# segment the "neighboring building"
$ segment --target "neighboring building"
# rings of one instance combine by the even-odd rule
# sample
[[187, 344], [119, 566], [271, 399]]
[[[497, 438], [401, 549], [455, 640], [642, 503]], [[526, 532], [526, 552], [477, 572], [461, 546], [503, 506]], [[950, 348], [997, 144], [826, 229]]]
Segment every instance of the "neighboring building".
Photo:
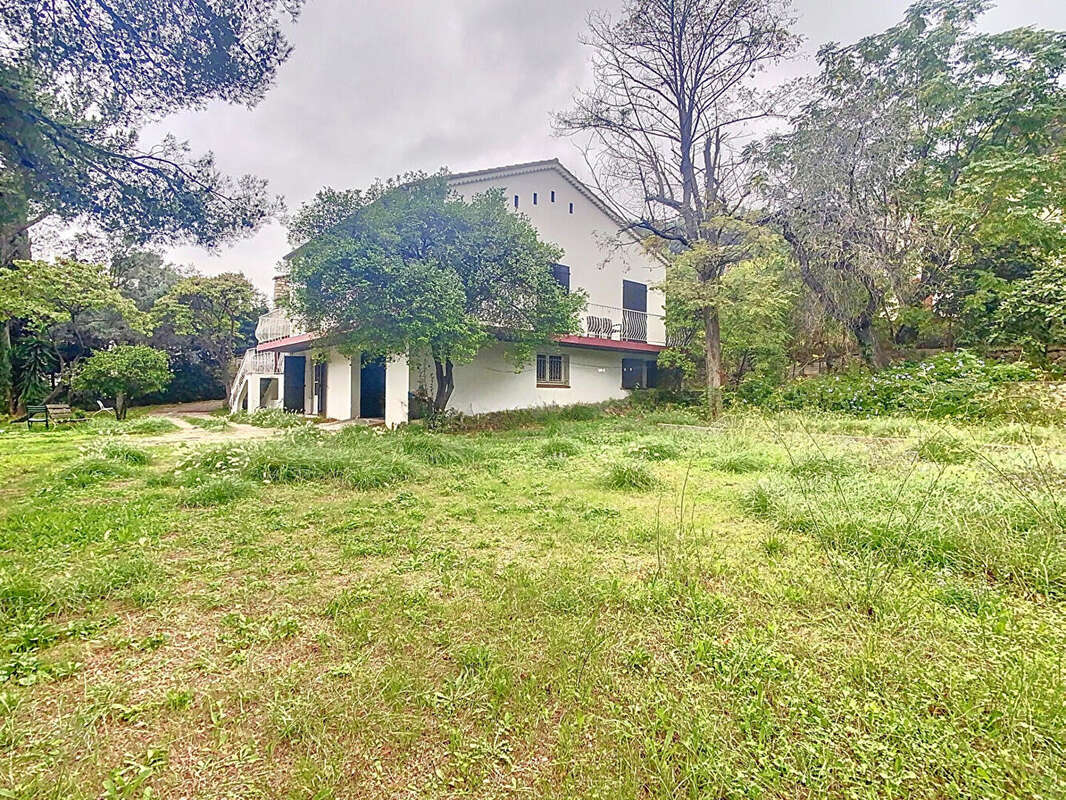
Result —
[[[465, 413], [480, 413], [536, 406], [599, 402], [624, 397], [629, 389], [656, 385], [656, 356], [665, 347], [664, 296], [656, 287], [664, 278], [664, 265], [633, 240], [631, 244], [612, 246], [623, 224], [602, 201], [555, 159], [452, 175], [448, 183], [465, 198], [493, 188], [503, 188], [508, 204], [528, 217], [542, 239], [564, 249], [563, 263], [555, 267], [556, 278], [572, 289], [583, 289], [589, 301], [581, 317], [582, 333], [560, 338], [555, 345], [544, 349], [531, 364], [518, 371], [505, 359], [502, 345], [486, 346], [470, 364], [455, 366], [453, 392], [449, 407]], [[401, 357], [384, 362], [348, 357], [331, 348], [324, 361], [312, 361], [313, 334], [298, 330], [280, 309], [262, 316], [256, 330], [258, 346], [246, 353], [231, 392], [232, 409], [283, 408], [293, 412], [339, 419], [363, 418], [383, 419], [389, 427], [408, 421], [411, 398], [434, 394], [435, 375], [432, 361]], [[276, 278], [276, 297], [287, 289], [285, 275]]]

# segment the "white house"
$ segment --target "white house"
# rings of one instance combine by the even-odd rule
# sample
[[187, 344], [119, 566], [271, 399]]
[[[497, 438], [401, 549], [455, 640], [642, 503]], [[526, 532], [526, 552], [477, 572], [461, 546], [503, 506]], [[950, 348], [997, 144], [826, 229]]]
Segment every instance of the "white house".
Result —
[[[556, 244], [564, 250], [563, 263], [556, 267], [556, 279], [587, 293], [588, 304], [581, 316], [581, 334], [562, 337], [538, 354], [534, 361], [518, 371], [505, 359], [501, 345], [486, 346], [471, 363], [455, 367], [453, 392], [449, 407], [465, 413], [481, 413], [537, 406], [598, 402], [625, 397], [628, 389], [656, 385], [656, 356], [666, 346], [663, 293], [655, 287], [664, 279], [664, 264], [633, 241], [615, 247], [622, 223], [598, 197], [555, 159], [452, 175], [448, 183], [465, 198], [492, 188], [502, 188], [509, 204], [529, 218], [543, 240]], [[279, 308], [261, 317], [256, 332], [258, 346], [245, 354], [229, 397], [233, 409], [277, 408], [341, 420], [356, 418], [383, 419], [389, 427], [409, 421], [410, 398], [435, 391], [433, 362], [401, 357], [383, 363], [327, 350], [325, 360], [311, 358], [315, 334], [299, 330]], [[284, 283], [284, 274], [274, 280]]]

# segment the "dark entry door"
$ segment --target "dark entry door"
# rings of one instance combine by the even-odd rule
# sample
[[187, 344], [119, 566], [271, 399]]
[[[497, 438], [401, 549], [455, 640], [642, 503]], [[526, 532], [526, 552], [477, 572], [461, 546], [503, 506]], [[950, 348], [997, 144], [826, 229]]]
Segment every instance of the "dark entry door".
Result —
[[647, 284], [623, 280], [622, 295], [622, 322], [621, 339], [629, 341], [647, 342]]
[[284, 375], [283, 406], [286, 411], [304, 414], [305, 379], [306, 361], [305, 356], [286, 356], [284, 363]]
[[314, 413], [319, 416], [325, 416], [327, 411], [326, 406], [326, 386], [327, 364], [323, 362], [318, 362], [314, 364], [313, 381], [313, 401], [315, 406]]
[[385, 406], [385, 368], [384, 359], [369, 359], [362, 362], [360, 373], [360, 417], [367, 418], [383, 418]]

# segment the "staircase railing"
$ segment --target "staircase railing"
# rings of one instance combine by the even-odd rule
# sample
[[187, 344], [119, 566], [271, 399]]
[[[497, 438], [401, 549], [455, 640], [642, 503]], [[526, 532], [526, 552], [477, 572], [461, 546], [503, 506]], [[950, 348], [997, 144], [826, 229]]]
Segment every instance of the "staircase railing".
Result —
[[258, 353], [254, 347], [245, 351], [232, 383], [229, 395], [230, 407], [232, 411], [239, 397], [242, 384], [249, 375], [260, 375], [281, 374], [280, 359], [277, 354], [271, 352], [263, 353]]

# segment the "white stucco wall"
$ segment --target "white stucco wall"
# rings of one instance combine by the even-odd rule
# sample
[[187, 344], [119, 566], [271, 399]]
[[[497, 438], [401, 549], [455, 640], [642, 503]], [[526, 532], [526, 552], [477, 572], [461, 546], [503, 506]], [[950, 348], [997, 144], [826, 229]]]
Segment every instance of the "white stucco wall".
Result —
[[[513, 196], [519, 196], [518, 212], [527, 216], [543, 240], [560, 246], [565, 252], [560, 262], [571, 268], [571, 288], [586, 290], [589, 303], [622, 308], [622, 279], [648, 285], [647, 310], [649, 314], [662, 315], [664, 311], [664, 294], [653, 287], [665, 278], [665, 266], [647, 253], [634, 240], [622, 239], [624, 246], [610, 246], [607, 242], [618, 238], [618, 225], [575, 188], [556, 169], [543, 169], [529, 173], [486, 177], [470, 183], [462, 182], [454, 186], [456, 192], [466, 198], [492, 188], [503, 188], [508, 208], [514, 208]], [[650, 341], [663, 341], [664, 333], [661, 320], [650, 318], [648, 335]], [[574, 214], [569, 213], [569, 203], [574, 203]], [[537, 192], [537, 205], [533, 205], [533, 192]], [[555, 191], [555, 203], [551, 202], [551, 191]]]
[[[448, 407], [466, 414], [474, 414], [550, 405], [571, 405], [581, 403], [595, 403], [627, 397], [627, 392], [621, 388], [621, 366], [623, 357], [639, 357], [635, 354], [562, 346], [549, 352], [566, 354], [570, 360], [570, 388], [555, 387], [547, 388], [537, 386], [535, 360], [516, 373], [513, 364], [505, 358], [503, 346], [496, 345], [482, 349], [472, 363], [455, 367], [454, 375], [455, 387]], [[424, 359], [411, 359], [410, 384], [412, 392], [423, 386], [432, 398], [435, 389], [435, 373], [432, 362]]]
[[328, 353], [326, 376], [326, 416], [333, 419], [342, 420], [350, 419], [352, 415], [352, 358], [344, 355], [332, 347]]
[[410, 383], [410, 370], [407, 357], [399, 356], [386, 360], [385, 377], [385, 427], [393, 428], [408, 421], [409, 404], [408, 395]]

